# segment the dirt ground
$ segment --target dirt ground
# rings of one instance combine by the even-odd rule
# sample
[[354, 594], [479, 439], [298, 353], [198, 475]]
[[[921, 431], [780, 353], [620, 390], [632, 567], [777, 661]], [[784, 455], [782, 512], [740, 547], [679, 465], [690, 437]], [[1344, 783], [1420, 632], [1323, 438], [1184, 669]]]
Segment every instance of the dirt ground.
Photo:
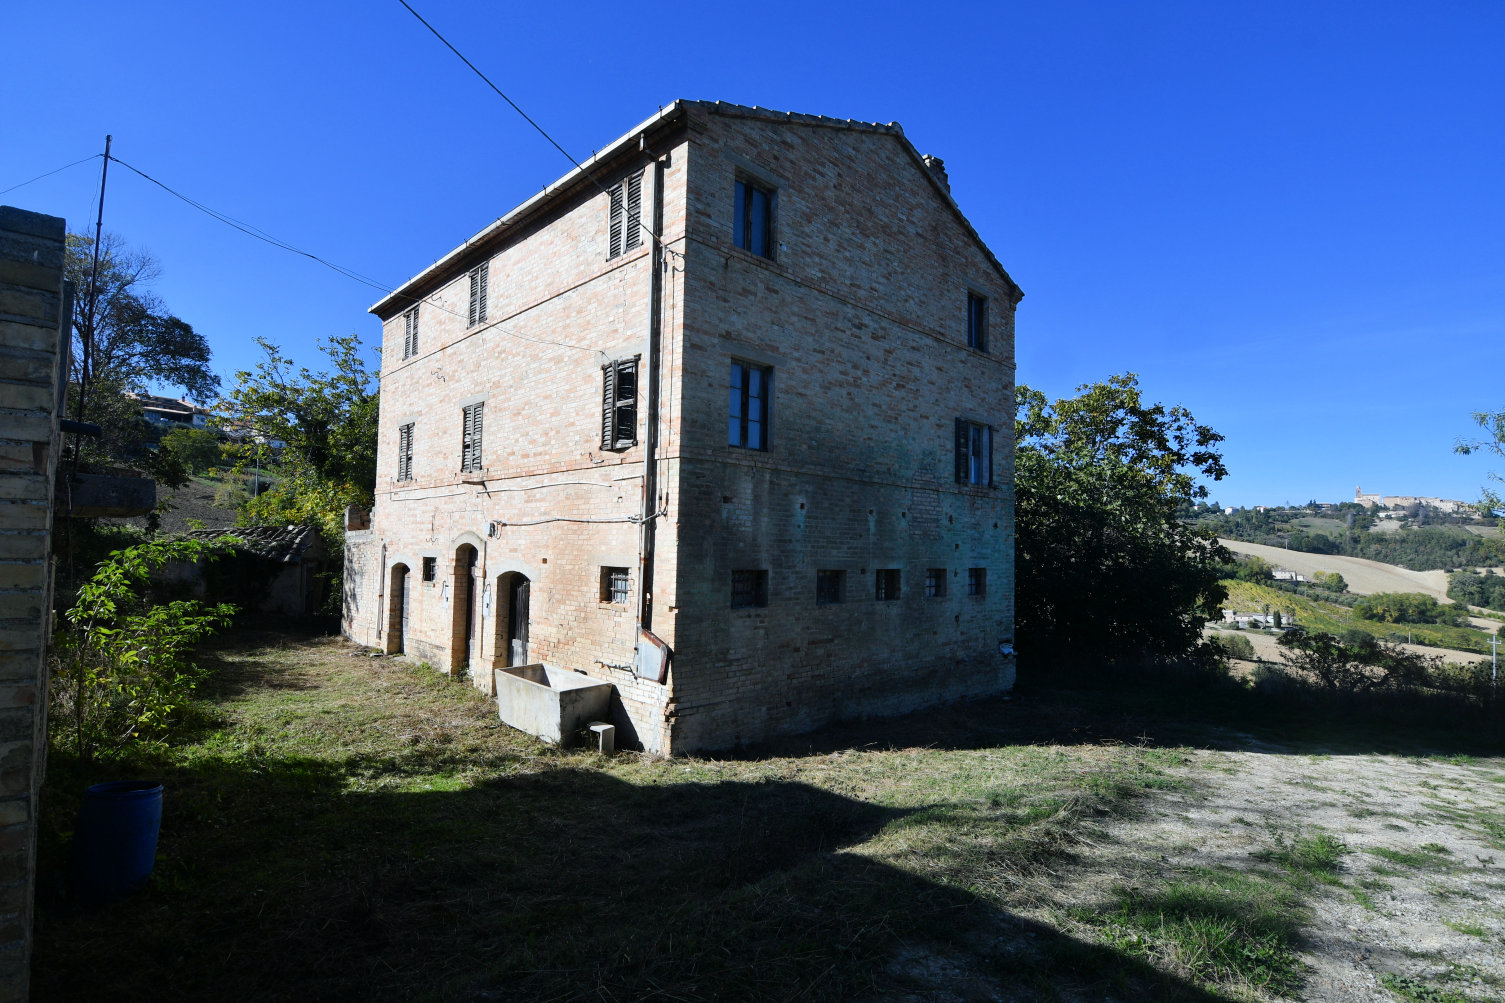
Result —
[[1452, 602], [1446, 597], [1447, 573], [1443, 571], [1414, 571], [1370, 560], [1343, 556], [1313, 554], [1228, 539], [1219, 539], [1222, 544], [1237, 553], [1259, 556], [1274, 565], [1308, 576], [1320, 571], [1335, 571], [1342, 574], [1351, 592], [1357, 594], [1372, 594], [1384, 592], [1420, 592], [1445, 602]]
[[1300, 954], [1310, 971], [1300, 998], [1317, 1003], [1391, 1003], [1404, 997], [1384, 987], [1381, 978], [1404, 979], [1419, 1000], [1505, 1000], [1505, 760], [1298, 753], [1264, 745], [1248, 736], [1229, 736], [1237, 751], [1201, 751], [1186, 774], [1189, 790], [1159, 795], [1140, 819], [1110, 827], [1108, 838], [1088, 847], [1058, 889], [1057, 910], [1109, 908], [1118, 888], [1149, 888], [1205, 867], [1247, 869], [1261, 854], [1301, 836], [1328, 833], [1347, 846], [1334, 884], [1318, 884], [1311, 894], [1312, 917]]
[[[1253, 647], [1257, 658], [1263, 661], [1282, 663], [1277, 636], [1249, 630], [1241, 631], [1220, 631], [1210, 627], [1205, 633], [1209, 636], [1216, 634], [1238, 634], [1247, 638]], [[1448, 661], [1464, 664], [1490, 660], [1491, 656], [1487, 654], [1413, 644], [1400, 643], [1400, 648], [1429, 657], [1440, 655]], [[1491, 629], [1499, 625], [1498, 621], [1483, 620]]]

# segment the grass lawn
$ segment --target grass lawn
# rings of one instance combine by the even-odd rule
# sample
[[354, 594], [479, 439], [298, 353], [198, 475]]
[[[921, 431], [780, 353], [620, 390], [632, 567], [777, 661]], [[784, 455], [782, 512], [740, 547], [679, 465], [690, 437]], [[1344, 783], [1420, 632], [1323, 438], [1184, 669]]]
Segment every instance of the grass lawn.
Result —
[[[1282, 843], [1249, 874], [1200, 870], [1165, 884], [1115, 888], [1100, 906], [1063, 904], [1049, 894], [1088, 851], [1110, 845], [1104, 827], [1142, 816], [1159, 797], [1197, 794], [1195, 752], [1223, 727], [1345, 740], [1324, 709], [1260, 720], [1237, 689], [1048, 690], [821, 733], [733, 760], [558, 751], [499, 724], [492, 701], [427, 669], [369, 654], [340, 640], [239, 632], [208, 658], [215, 672], [178, 741], [85, 768], [55, 745], [42, 802], [33, 993], [37, 1000], [237, 999], [604, 1000], [1068, 999], [1179, 1000], [1262, 999], [1300, 985], [1304, 968], [1297, 955], [1313, 889], [1336, 850], [1320, 843]], [[99, 911], [75, 907], [66, 896], [66, 857], [80, 792], [91, 781], [160, 778], [167, 789], [157, 868], [147, 890]], [[1352, 734], [1359, 745], [1406, 751], [1404, 731], [1389, 723]], [[1451, 723], [1425, 742], [1459, 742]]]

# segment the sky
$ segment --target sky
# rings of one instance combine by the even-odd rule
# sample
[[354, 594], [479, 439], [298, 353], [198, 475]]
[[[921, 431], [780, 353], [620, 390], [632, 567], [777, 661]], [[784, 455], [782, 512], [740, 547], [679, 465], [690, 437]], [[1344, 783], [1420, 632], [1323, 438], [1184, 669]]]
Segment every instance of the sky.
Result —
[[[581, 160], [676, 98], [707, 99], [901, 125], [920, 151], [945, 158], [956, 201], [1026, 294], [1017, 314], [1018, 380], [1057, 398], [1115, 373], [1136, 372], [1147, 399], [1181, 405], [1222, 434], [1229, 475], [1210, 490], [1225, 506], [1340, 501], [1364, 491], [1474, 499], [1505, 458], [1454, 454], [1475, 412], [1505, 406], [1505, 5], [1497, 2], [1031, 3], [534, 5], [408, 0], [562, 146]], [[207, 206], [392, 288], [570, 169], [564, 156], [467, 68], [396, 0], [312, 3], [15, 3], [6, 4], [7, 64], [0, 76], [0, 190], [99, 152], [111, 133], [114, 156]], [[158, 295], [208, 339], [222, 377], [256, 364], [258, 336], [317, 368], [321, 338], [354, 332], [374, 347], [381, 329], [366, 309], [382, 295], [309, 259], [249, 238], [112, 163], [104, 226], [159, 259]], [[72, 230], [92, 231], [100, 182], [98, 157], [0, 196], [1, 203], [64, 217]]]

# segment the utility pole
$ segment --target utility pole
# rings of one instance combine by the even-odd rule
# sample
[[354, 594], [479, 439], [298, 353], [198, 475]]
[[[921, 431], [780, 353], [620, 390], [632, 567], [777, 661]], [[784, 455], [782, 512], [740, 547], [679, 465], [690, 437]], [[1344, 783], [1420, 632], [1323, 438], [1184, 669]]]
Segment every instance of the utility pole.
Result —
[[[94, 243], [87, 313], [87, 336], [81, 340], [82, 347], [78, 399], [74, 415], [77, 420], [83, 420], [88, 383], [92, 375], [93, 357], [92, 344], [98, 297], [97, 286], [100, 258], [103, 219], [108, 167], [111, 157], [112, 135], [107, 134], [103, 159], [95, 239]], [[75, 457], [77, 453], [77, 434], [75, 433]]]

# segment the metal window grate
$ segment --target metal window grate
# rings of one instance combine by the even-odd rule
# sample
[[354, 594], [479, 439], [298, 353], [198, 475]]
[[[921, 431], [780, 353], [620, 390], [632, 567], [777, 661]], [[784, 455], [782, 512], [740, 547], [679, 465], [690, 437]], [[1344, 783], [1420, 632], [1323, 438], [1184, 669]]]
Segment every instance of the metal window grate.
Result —
[[877, 569], [875, 579], [875, 599], [882, 601], [892, 601], [900, 598], [901, 577], [899, 569]]
[[767, 590], [767, 570], [733, 570], [732, 578], [731, 608], [763, 607], [768, 605]]
[[818, 570], [816, 581], [816, 605], [828, 605], [842, 603], [844, 596], [844, 582], [845, 572], [840, 570]]
[[624, 567], [601, 567], [600, 598], [602, 602], [624, 605], [628, 603], [630, 592], [630, 579], [629, 570]]

